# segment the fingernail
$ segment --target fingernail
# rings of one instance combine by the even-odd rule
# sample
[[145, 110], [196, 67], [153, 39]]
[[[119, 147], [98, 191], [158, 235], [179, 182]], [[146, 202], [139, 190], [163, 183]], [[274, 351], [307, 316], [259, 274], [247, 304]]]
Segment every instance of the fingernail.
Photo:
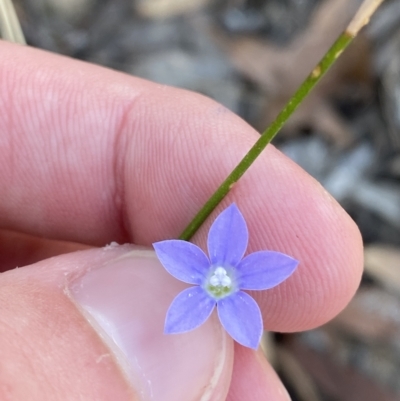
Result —
[[153, 251], [147, 250], [135, 250], [101, 266], [88, 271], [82, 276], [73, 280], [69, 285], [69, 293], [89, 322], [114, 354], [126, 376], [143, 400], [162, 401], [197, 400], [206, 401], [215, 396], [215, 392], [226, 393], [232, 367], [232, 343], [220, 326], [215, 314], [202, 326], [188, 333], [173, 335], [167, 335], [163, 333], [166, 312], [174, 297], [186, 286], [169, 275], [158, 262]]

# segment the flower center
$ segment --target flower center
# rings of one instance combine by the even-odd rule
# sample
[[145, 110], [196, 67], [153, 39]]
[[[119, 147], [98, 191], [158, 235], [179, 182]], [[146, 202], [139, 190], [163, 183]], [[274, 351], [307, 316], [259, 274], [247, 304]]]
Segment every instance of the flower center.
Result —
[[210, 277], [209, 282], [212, 286], [215, 286], [230, 287], [232, 282], [226, 271], [223, 267], [217, 267], [214, 272], [214, 274]]
[[221, 298], [228, 295], [232, 292], [232, 280], [229, 276], [226, 270], [222, 267], [217, 267], [213, 273], [210, 277], [208, 281], [207, 289], [210, 294], [217, 298]]

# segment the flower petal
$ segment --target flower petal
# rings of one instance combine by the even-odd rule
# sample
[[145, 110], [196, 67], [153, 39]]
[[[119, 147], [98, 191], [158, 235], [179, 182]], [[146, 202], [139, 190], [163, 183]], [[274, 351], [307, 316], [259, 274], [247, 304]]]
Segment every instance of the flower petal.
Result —
[[239, 288], [249, 290], [262, 290], [271, 288], [279, 284], [288, 278], [295, 270], [299, 263], [298, 261], [289, 256], [282, 253], [271, 251], [259, 251], [251, 254], [245, 257], [239, 264], [236, 269], [237, 275], [236, 277]]
[[237, 204], [232, 204], [219, 215], [211, 226], [208, 236], [208, 248], [210, 260], [213, 265], [232, 266], [236, 266], [242, 258], [246, 250], [248, 242], [248, 232], [246, 223], [243, 216], [236, 205]]
[[241, 291], [239, 291], [233, 295], [222, 299], [218, 303], [218, 312], [219, 318], [224, 328], [231, 336], [234, 340], [243, 345], [250, 348], [257, 349], [263, 332], [262, 318], [260, 310], [254, 299], [249, 295]]
[[177, 279], [187, 283], [200, 285], [209, 270], [210, 264], [209, 260], [204, 252], [198, 247], [192, 243], [180, 240], [165, 240], [153, 244], [156, 254], [161, 263], [168, 272]]
[[181, 333], [189, 331], [196, 328], [205, 322], [212, 312], [216, 303], [213, 299], [209, 297], [201, 287], [196, 286], [186, 289], [177, 295], [168, 309], [166, 318], [164, 331], [166, 334]]

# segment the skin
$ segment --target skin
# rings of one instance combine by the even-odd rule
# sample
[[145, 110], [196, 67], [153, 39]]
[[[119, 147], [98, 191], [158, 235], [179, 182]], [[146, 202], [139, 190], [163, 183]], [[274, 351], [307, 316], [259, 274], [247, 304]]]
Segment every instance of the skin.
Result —
[[[192, 217], [259, 136], [250, 126], [220, 105], [200, 95], [152, 83], [106, 69], [26, 47], [0, 42], [2, 61], [0, 65], [0, 251], [1, 259], [0, 292], [0, 349], [2, 353], [0, 373], [0, 398], [6, 400], [68, 400], [73, 384], [83, 399], [126, 400], [135, 398], [120, 368], [113, 362], [88, 369], [87, 360], [105, 346], [88, 323], [60, 290], [57, 284], [60, 263], [91, 264], [100, 250], [75, 251], [104, 245], [113, 241], [149, 246], [157, 240], [177, 237]], [[249, 252], [266, 249], [284, 252], [300, 260], [299, 270], [288, 280], [272, 290], [253, 293], [262, 310], [265, 329], [279, 331], [297, 331], [311, 329], [331, 319], [345, 307], [358, 287], [363, 265], [362, 242], [356, 224], [317, 182], [273, 147], [269, 146], [192, 240], [203, 248], [212, 218], [233, 201], [237, 203], [248, 223], [250, 235]], [[215, 400], [286, 400], [284, 390], [272, 368], [260, 354], [235, 344], [232, 379], [224, 378], [214, 396]], [[65, 342], [58, 344], [51, 333], [65, 326]], [[58, 350], [50, 361], [42, 356], [52, 348]], [[22, 322], [33, 321], [28, 330]], [[6, 367], [11, 367], [5, 377], [1, 373]], [[89, 375], [86, 380], [76, 380], [83, 374]]]

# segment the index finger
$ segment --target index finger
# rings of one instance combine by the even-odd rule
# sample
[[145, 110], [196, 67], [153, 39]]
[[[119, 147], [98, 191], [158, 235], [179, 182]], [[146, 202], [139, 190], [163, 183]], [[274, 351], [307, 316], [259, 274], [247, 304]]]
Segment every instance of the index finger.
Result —
[[[176, 237], [193, 216], [256, 140], [259, 135], [242, 120], [214, 102], [199, 95], [155, 84], [80, 62], [24, 47], [1, 43], [0, 48], [4, 61], [0, 67], [0, 129], [2, 133], [0, 148], [0, 223], [2, 227], [48, 237], [99, 245], [112, 241], [149, 245], [156, 240]], [[358, 286], [362, 264], [361, 240], [357, 227], [336, 202], [307, 174], [270, 145], [237, 185], [220, 209], [234, 200], [240, 207], [248, 222], [250, 233], [250, 250], [268, 249], [286, 252], [300, 261], [300, 268], [288, 281], [275, 289], [256, 294], [263, 309], [266, 328], [278, 330], [300, 330], [323, 323], [343, 308]], [[209, 221], [194, 238], [197, 243], [204, 244]]]

